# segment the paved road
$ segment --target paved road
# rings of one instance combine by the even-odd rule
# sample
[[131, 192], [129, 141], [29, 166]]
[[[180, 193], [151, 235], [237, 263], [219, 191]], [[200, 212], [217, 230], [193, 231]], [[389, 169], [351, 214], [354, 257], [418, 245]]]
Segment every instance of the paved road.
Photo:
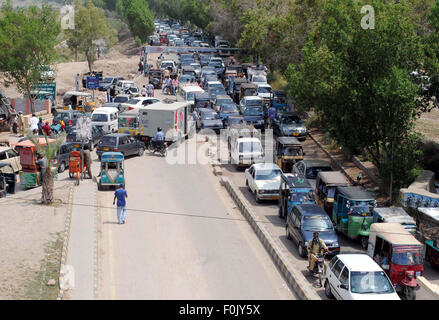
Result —
[[[100, 299], [295, 299], [285, 282], [248, 224], [237, 211], [216, 178], [211, 174], [211, 166], [197, 165], [169, 165], [164, 158], [147, 154], [142, 157], [129, 158], [125, 161], [128, 196], [128, 216], [126, 225], [116, 225], [115, 208], [101, 209], [100, 270], [100, 280], [99, 295]], [[103, 192], [98, 195], [100, 204], [111, 207], [113, 192]]]

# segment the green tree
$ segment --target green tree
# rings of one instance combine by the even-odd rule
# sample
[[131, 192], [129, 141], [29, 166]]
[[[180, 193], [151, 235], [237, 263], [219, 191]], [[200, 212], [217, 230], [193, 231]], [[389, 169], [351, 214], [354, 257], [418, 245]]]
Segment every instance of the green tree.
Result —
[[18, 8], [14, 9], [11, 2], [8, 2], [2, 6], [0, 13], [0, 69], [4, 74], [5, 77], [4, 82], [6, 86], [15, 84], [20, 92], [28, 96], [31, 103], [31, 111], [35, 113], [34, 101], [34, 97], [31, 93], [35, 86], [40, 80], [40, 70], [42, 66], [51, 64], [54, 60], [56, 56], [56, 52], [54, 48], [57, 43], [57, 37], [60, 31], [60, 24], [57, 20], [57, 12], [52, 10], [50, 6], [44, 5], [40, 8], [33, 5], [28, 8]]
[[[419, 155], [416, 151], [417, 137], [413, 134], [414, 123], [422, 105], [418, 102], [419, 88], [410, 76], [410, 72], [421, 68], [423, 56], [420, 38], [416, 33], [411, 9], [407, 2], [402, 1], [397, 5], [381, 0], [376, 0], [371, 3], [375, 10], [375, 29], [363, 29], [360, 24], [362, 16], [360, 11], [365, 2], [352, 0], [335, 0], [327, 3], [323, 9], [321, 19], [314, 30], [309, 34], [308, 41], [303, 49], [303, 61], [299, 66], [290, 65], [287, 72], [290, 92], [295, 98], [296, 104], [307, 110], [314, 109], [326, 130], [335, 138], [337, 142], [353, 154], [366, 150], [380, 171], [383, 178], [389, 180], [392, 163], [392, 144], [393, 146], [393, 165], [394, 187], [399, 188], [408, 183], [414, 176], [407, 174], [415, 169]], [[395, 158], [402, 166], [395, 168]]]
[[54, 178], [51, 165], [52, 160], [55, 156], [61, 145], [65, 141], [66, 133], [62, 133], [56, 138], [55, 142], [49, 144], [48, 138], [44, 133], [45, 143], [41, 144], [36, 136], [31, 133], [30, 132], [27, 136], [32, 143], [37, 147], [38, 152], [47, 162], [47, 167], [42, 178], [42, 204], [52, 204], [54, 197]]
[[91, 0], [86, 0], [86, 6], [81, 5], [80, 1], [75, 1], [75, 30], [68, 30], [68, 38], [71, 40], [67, 42], [71, 50], [76, 52], [79, 51], [85, 54], [87, 60], [89, 71], [92, 71], [93, 64], [96, 59], [97, 48], [104, 45], [108, 48], [112, 47], [117, 41], [116, 31], [108, 26], [103, 9], [94, 6]]
[[154, 32], [155, 28], [153, 21], [153, 14], [150, 10], [146, 1], [147, 0], [118, 0], [118, 7], [121, 12], [122, 16], [124, 20], [127, 24], [133, 37], [138, 37], [142, 42], [146, 42], [149, 36]]

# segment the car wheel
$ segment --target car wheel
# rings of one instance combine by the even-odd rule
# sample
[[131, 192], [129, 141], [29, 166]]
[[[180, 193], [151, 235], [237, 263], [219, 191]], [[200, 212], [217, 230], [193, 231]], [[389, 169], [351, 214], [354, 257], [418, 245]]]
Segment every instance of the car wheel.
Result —
[[298, 251], [300, 256], [302, 257], [306, 257], [306, 253], [301, 242], [299, 242], [298, 247]]
[[334, 297], [331, 291], [330, 285], [328, 280], [326, 280], [324, 285], [325, 289], [325, 294], [329, 299], [333, 299]]
[[246, 186], [251, 193], [251, 189], [248, 183], [248, 181], [246, 178]]
[[66, 167], [64, 162], [61, 162], [61, 163], [58, 168], [58, 173], [62, 173], [65, 169], [65, 167]]
[[368, 243], [368, 238], [366, 237], [362, 237], [361, 240], [361, 245], [363, 249], [367, 249]]
[[138, 156], [142, 156], [144, 153], [144, 149], [142, 148], [140, 148], [138, 154]]
[[287, 225], [285, 229], [286, 229], [286, 236], [288, 240], [292, 240], [292, 238], [289, 231]]
[[255, 193], [255, 201], [258, 203], [262, 202], [261, 201], [257, 194], [256, 190]]
[[98, 160], [101, 161], [101, 157], [102, 156], [98, 155]]

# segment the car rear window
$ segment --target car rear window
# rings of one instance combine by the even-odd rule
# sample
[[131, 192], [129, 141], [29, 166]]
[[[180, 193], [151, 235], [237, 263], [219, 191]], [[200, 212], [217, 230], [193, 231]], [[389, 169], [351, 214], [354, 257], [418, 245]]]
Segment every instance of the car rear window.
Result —
[[116, 145], [117, 143], [117, 138], [113, 136], [103, 136], [100, 141], [99, 144], [112, 145]]

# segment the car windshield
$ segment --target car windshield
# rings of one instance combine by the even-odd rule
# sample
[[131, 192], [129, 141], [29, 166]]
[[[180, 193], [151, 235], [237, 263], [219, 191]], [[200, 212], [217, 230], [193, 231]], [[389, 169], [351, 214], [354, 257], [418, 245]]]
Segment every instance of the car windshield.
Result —
[[162, 63], [161, 66], [161, 68], [166, 68], [171, 67], [172, 69], [173, 65], [172, 63]]
[[186, 100], [189, 101], [194, 101], [195, 97], [195, 93], [193, 92], [187, 92], [186, 96]]
[[262, 107], [252, 107], [250, 108], [246, 108], [244, 112], [244, 116], [262, 116], [264, 115], [264, 111]]
[[119, 117], [118, 122], [119, 129], [120, 128], [137, 128], [138, 121], [136, 116], [130, 116], [132, 117], [124, 116], [123, 117]]
[[276, 180], [280, 181], [281, 172], [279, 169], [275, 169], [273, 170], [260, 170], [256, 171], [255, 181], [256, 180]]
[[373, 207], [365, 206], [351, 206], [350, 209], [350, 211], [352, 215], [361, 216], [372, 216], [372, 211]]
[[273, 90], [269, 87], [259, 87], [258, 90], [259, 93], [271, 93], [272, 91]]
[[285, 124], [298, 124], [302, 123], [302, 122], [300, 118], [295, 116], [290, 116], [292, 117], [283, 117], [281, 118], [281, 122]]
[[313, 202], [314, 200], [312, 195], [312, 191], [311, 193], [308, 191], [304, 191], [302, 192], [295, 192], [291, 193], [290, 201], [298, 203], [304, 203], [304, 204]]
[[105, 78], [104, 77], [103, 83], [111, 83], [113, 80], [113, 78], [107, 78], [109, 77]]
[[395, 249], [392, 254], [392, 261], [394, 264], [406, 266], [407, 265], [419, 265], [423, 263], [422, 254], [421, 249], [413, 249], [407, 250]]
[[233, 104], [223, 104], [221, 107], [221, 112], [226, 113], [230, 113], [237, 112], [237, 107]]
[[201, 69], [201, 65], [199, 64], [191, 64], [191, 65], [194, 69], [199, 70]]
[[100, 141], [99, 144], [112, 145], [116, 145], [117, 141], [117, 138], [113, 136], [103, 136]]
[[318, 172], [325, 171], [332, 171], [332, 168], [330, 167], [312, 167], [307, 169], [306, 170], [306, 178], [309, 179], [316, 179], [317, 177]]
[[126, 102], [128, 101], [128, 97], [120, 96], [116, 96], [114, 100], [113, 101], [113, 102], [122, 103]]
[[334, 196], [336, 188], [332, 187], [334, 188], [329, 188], [327, 192], [327, 197], [330, 198], [334, 198]]
[[360, 272], [356, 271], [352, 271], [350, 275], [350, 284], [352, 293], [363, 294], [378, 294], [393, 293], [394, 289], [392, 285], [386, 275], [384, 271], [366, 272], [368, 271]]
[[230, 125], [235, 124], [244, 123], [244, 119], [240, 118], [235, 118], [229, 117], [228, 120], [228, 124]]
[[242, 153], [258, 152], [262, 152], [262, 147], [260, 143], [256, 142], [241, 142], [239, 145], [239, 152]]
[[70, 117], [68, 112], [58, 112], [58, 114], [54, 117], [54, 121], [58, 121], [63, 120], [66, 118], [69, 119]]
[[333, 229], [332, 223], [330, 219], [326, 216], [304, 216], [303, 219], [303, 230], [306, 231], [328, 231]]
[[259, 99], [257, 100], [247, 100], [246, 103], [247, 106], [263, 106], [263, 100], [259, 100]]
[[108, 120], [108, 116], [109, 115], [105, 114], [96, 113], [92, 115], [92, 121], [97, 122], [107, 122]]
[[253, 82], [266, 82], [266, 79], [263, 77], [253, 77]]
[[219, 119], [219, 115], [215, 112], [202, 112], [201, 117], [204, 120], [210, 120]]
[[303, 155], [303, 151], [301, 147], [300, 147], [288, 146], [290, 147], [286, 147], [283, 151], [283, 155], [286, 156], [299, 156]]
[[128, 104], [134, 105], [138, 103], [139, 101], [140, 103], [140, 99], [132, 99], [126, 102]]

